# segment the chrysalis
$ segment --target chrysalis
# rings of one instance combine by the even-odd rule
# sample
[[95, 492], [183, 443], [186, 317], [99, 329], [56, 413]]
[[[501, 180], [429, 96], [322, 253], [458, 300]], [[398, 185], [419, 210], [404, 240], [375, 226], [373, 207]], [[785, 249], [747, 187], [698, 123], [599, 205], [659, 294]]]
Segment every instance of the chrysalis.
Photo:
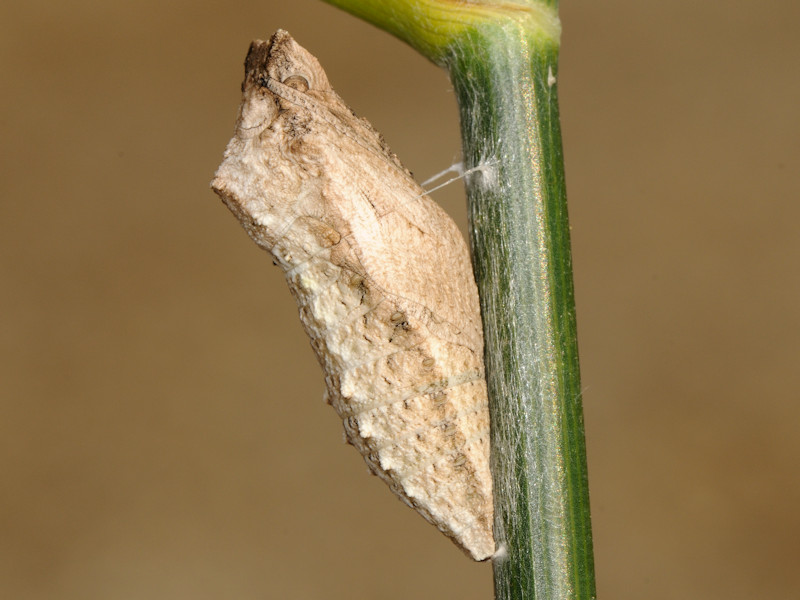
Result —
[[342, 418], [347, 439], [362, 454], [370, 470], [386, 482], [395, 493], [476, 560], [484, 560], [494, 553], [492, 492], [489, 465], [489, 424], [478, 297], [466, 243], [450, 217], [427, 196], [369, 123], [356, 117], [331, 87], [317, 60], [281, 30], [269, 42], [253, 41], [246, 59], [242, 101], [235, 130], [212, 186], [258, 245], [270, 252], [284, 273], [299, 306], [300, 316], [325, 374], [327, 400]]

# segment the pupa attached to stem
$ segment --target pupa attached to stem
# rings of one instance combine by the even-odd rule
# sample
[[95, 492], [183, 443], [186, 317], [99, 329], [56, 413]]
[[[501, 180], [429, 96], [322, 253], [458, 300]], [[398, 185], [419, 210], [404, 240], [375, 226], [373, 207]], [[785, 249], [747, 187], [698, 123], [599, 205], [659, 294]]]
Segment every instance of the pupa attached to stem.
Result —
[[356, 117], [331, 87], [317, 60], [283, 31], [276, 32], [269, 42], [253, 41], [246, 60], [243, 96], [235, 131], [212, 185], [252, 238], [282, 268], [300, 310], [300, 316], [325, 374], [328, 401], [342, 418], [347, 439], [362, 454], [371, 471], [385, 481], [396, 494], [476, 560], [485, 560], [494, 553], [492, 483], [489, 467], [489, 423], [479, 302], [467, 245], [452, 219], [423, 191], [369, 123]]

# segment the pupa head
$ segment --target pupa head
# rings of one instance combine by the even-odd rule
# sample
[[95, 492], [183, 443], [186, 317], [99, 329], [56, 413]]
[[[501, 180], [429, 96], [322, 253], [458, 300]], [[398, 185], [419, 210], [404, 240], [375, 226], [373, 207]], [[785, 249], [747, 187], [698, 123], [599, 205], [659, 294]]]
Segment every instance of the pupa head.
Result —
[[316, 58], [303, 48], [285, 31], [279, 29], [268, 42], [257, 40], [251, 43], [245, 62], [245, 76], [242, 86], [242, 98], [234, 132], [211, 186], [240, 221], [253, 239], [264, 248], [271, 249], [275, 236], [298, 211], [298, 203], [310, 196], [319, 196], [326, 151], [316, 142], [329, 126], [328, 108], [338, 109], [341, 104]]
[[245, 78], [242, 84], [243, 97], [237, 124], [237, 134], [247, 136], [273, 121], [281, 111], [297, 111], [304, 108], [314, 111], [314, 101], [326, 103], [331, 101], [332, 88], [317, 59], [301, 46], [285, 30], [279, 30], [266, 42], [257, 39], [251, 43], [245, 62]]

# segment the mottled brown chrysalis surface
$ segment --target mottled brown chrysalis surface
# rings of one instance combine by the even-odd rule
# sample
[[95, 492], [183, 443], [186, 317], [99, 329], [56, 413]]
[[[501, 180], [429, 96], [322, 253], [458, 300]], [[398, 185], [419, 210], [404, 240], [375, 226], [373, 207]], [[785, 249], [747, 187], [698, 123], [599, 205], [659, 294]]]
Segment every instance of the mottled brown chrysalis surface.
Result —
[[428, 197], [368, 123], [356, 117], [331, 87], [317, 60], [281, 30], [268, 42], [254, 41], [247, 56], [243, 96], [235, 131], [212, 186], [258, 245], [270, 252], [285, 274], [299, 307], [300, 316], [325, 373], [328, 401], [343, 420], [348, 441], [361, 452], [371, 471], [383, 479], [398, 496], [478, 561], [494, 554], [491, 475], [489, 469], [489, 424], [478, 297], [466, 243], [450, 217]]

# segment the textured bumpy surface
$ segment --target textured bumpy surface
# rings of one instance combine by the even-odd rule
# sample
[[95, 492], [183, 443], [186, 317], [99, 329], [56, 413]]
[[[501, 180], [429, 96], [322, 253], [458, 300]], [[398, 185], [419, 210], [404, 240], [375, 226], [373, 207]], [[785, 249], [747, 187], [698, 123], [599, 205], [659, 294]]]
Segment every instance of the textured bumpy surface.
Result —
[[494, 554], [491, 476], [489, 469], [489, 427], [479, 303], [467, 247], [453, 221], [424, 192], [368, 123], [356, 117], [333, 90], [317, 60], [281, 30], [268, 42], [254, 41], [246, 58], [242, 102], [235, 130], [212, 186], [258, 245], [269, 251], [283, 271], [300, 310], [300, 316], [325, 373], [328, 401], [342, 418], [348, 441], [360, 451], [371, 471], [383, 479], [398, 496], [478, 561]]

